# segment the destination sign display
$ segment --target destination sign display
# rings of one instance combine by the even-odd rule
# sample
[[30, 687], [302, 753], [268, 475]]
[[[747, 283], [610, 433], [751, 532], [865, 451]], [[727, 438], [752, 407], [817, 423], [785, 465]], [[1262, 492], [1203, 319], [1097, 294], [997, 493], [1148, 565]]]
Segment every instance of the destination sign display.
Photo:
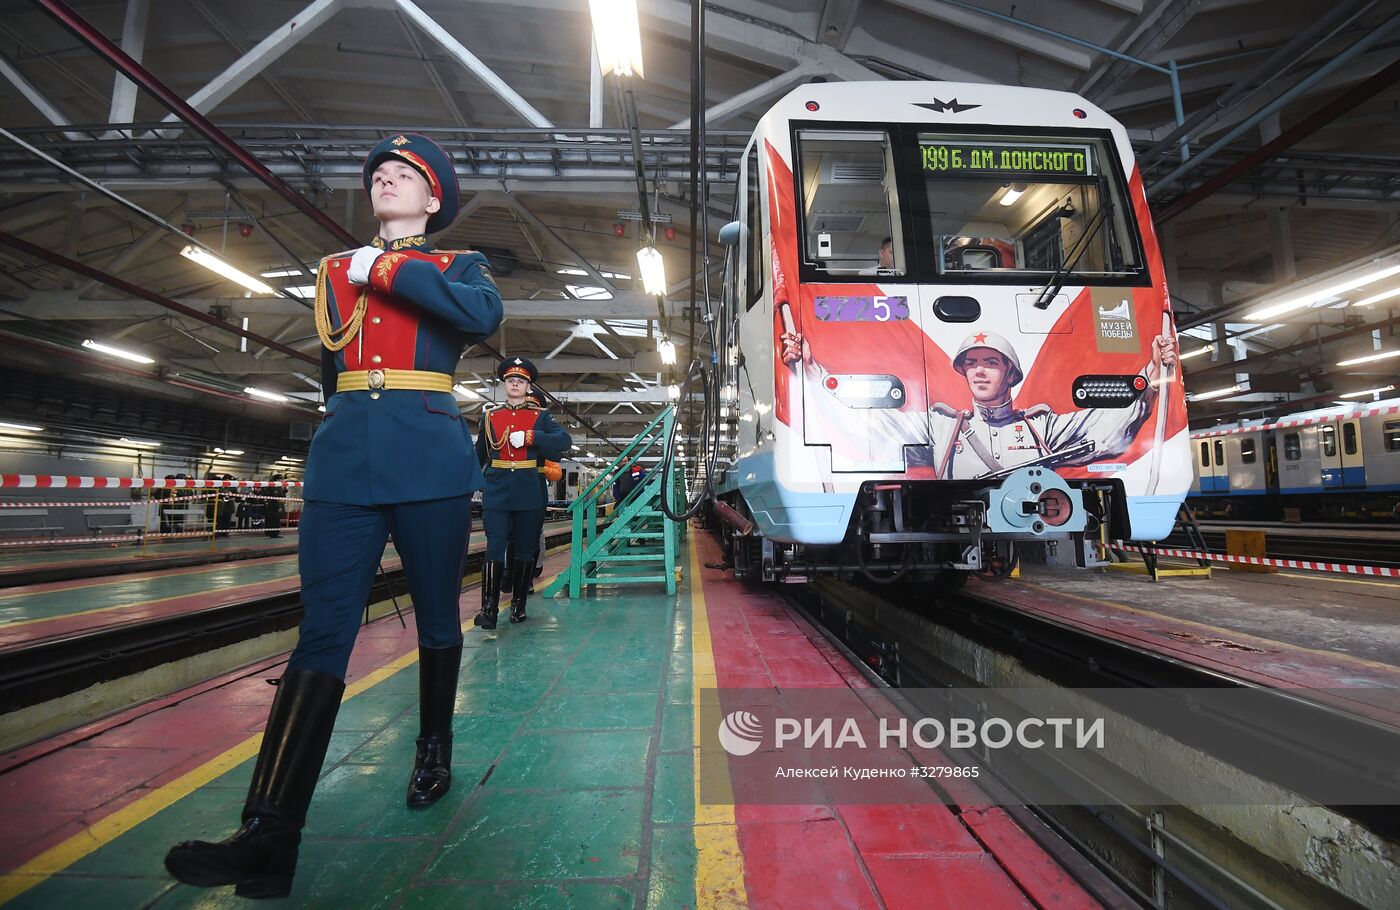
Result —
[[972, 142], [938, 142], [922, 141], [920, 150], [922, 170], [927, 173], [957, 175], [1036, 175], [1088, 177], [1093, 175], [1089, 150], [1086, 146], [1040, 144], [983, 144]]

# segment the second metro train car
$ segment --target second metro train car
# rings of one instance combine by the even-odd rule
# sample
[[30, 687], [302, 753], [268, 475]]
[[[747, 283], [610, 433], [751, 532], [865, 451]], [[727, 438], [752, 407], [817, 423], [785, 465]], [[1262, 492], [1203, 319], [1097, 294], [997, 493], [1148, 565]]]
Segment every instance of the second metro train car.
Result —
[[953, 584], [1004, 555], [1015, 540], [1066, 542], [1081, 566], [1093, 562], [1089, 540], [1106, 523], [1113, 536], [1153, 541], [1169, 534], [1192, 479], [1184, 395], [1176, 364], [1176, 337], [1159, 249], [1127, 135], [1118, 122], [1077, 95], [1037, 89], [949, 83], [814, 83], [793, 90], [762, 117], [744, 154], [735, 221], [721, 232], [730, 249], [717, 342], [725, 353], [721, 403], [736, 413], [738, 454], [717, 479], [716, 496], [753, 522], [751, 533], [731, 535], [738, 572], [770, 579], [827, 573], [885, 580], [932, 575]]
[[1196, 514], [1260, 520], [1277, 520], [1287, 517], [1311, 520], [1367, 519], [1400, 520], [1400, 398], [1371, 404], [1351, 405], [1300, 413], [1282, 419], [1217, 427], [1191, 433], [1195, 475], [1189, 499]]

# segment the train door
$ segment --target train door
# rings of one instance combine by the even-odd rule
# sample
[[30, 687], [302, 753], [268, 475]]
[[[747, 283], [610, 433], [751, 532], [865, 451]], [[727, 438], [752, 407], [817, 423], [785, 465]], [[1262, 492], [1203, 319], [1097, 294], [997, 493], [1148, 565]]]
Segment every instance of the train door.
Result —
[[1214, 438], [1212, 442], [1212, 471], [1214, 479], [1214, 489], [1216, 493], [1229, 493], [1231, 488], [1226, 448], [1223, 438]]
[[1362, 487], [1366, 484], [1360, 422], [1360, 418], [1350, 418], [1342, 422], [1340, 428], [1340, 437], [1342, 484], [1348, 487]]
[[931, 471], [923, 327], [918, 285], [910, 280], [913, 259], [899, 187], [894, 136], [883, 130], [798, 129], [795, 134], [795, 164], [798, 171], [798, 248], [803, 284], [799, 317], [813, 363], [802, 380], [805, 443], [829, 447], [832, 472], [887, 473]]
[[1324, 489], [1338, 488], [1344, 485], [1343, 466], [1339, 441], [1339, 426], [1334, 423], [1323, 423], [1315, 428], [1321, 467], [1321, 484]]

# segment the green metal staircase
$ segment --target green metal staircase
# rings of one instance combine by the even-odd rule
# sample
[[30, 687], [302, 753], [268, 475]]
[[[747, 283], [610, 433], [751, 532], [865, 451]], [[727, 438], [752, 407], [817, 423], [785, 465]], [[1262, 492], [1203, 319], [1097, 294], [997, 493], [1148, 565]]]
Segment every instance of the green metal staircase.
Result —
[[685, 524], [669, 520], [661, 508], [662, 496], [668, 496], [674, 513], [684, 509], [684, 491], [680, 480], [682, 472], [672, 471], [670, 489], [664, 490], [659, 463], [613, 509], [609, 523], [600, 527], [600, 501], [644, 454], [662, 454], [675, 418], [674, 406], [667, 406], [581, 494], [567, 509], [572, 523], [572, 543], [569, 568], [544, 589], [543, 597], [551, 597], [565, 589], [571, 599], [581, 597], [584, 588], [602, 585], [652, 584], [664, 583], [668, 596], [676, 593], [678, 581], [678, 553]]

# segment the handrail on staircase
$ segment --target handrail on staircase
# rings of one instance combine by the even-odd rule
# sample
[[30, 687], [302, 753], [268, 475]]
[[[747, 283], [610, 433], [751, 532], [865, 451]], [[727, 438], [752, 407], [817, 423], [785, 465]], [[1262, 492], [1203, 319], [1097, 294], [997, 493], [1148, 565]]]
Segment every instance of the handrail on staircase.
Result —
[[[603, 469], [593, 483], [570, 504], [568, 512], [572, 513], [584, 503], [601, 495], [609, 487], [638, 461], [644, 452], [660, 439], [665, 427], [664, 421], [674, 410], [674, 405], [669, 405], [659, 413], [609, 465]], [[658, 433], [651, 432], [659, 427]]]

